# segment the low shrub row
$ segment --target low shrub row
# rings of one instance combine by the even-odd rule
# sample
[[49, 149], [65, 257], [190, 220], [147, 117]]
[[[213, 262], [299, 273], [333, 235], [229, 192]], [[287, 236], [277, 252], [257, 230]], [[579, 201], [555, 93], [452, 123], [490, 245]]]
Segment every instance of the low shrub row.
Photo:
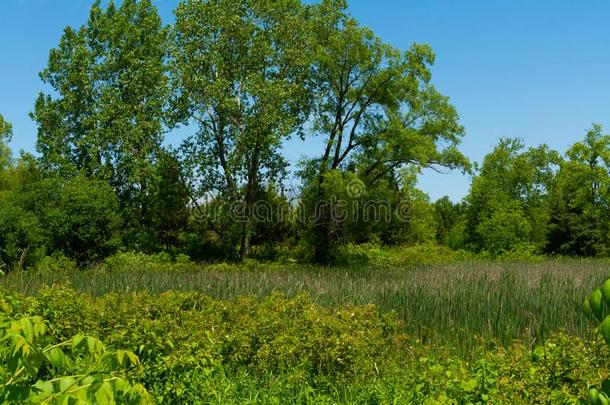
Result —
[[[158, 295], [131, 293], [110, 294], [95, 298], [63, 286], [54, 286], [29, 297], [3, 292], [2, 300], [13, 317], [39, 317], [44, 320], [51, 342], [67, 342], [76, 335], [95, 336], [113, 350], [129, 350], [139, 357], [139, 366], [130, 369], [129, 378], [145, 387], [158, 403], [283, 403], [287, 400], [298, 403], [483, 403], [541, 403], [572, 402], [585, 397], [589, 384], [598, 383], [608, 376], [608, 354], [604, 343], [594, 334], [587, 340], [558, 334], [536, 347], [516, 342], [504, 349], [488, 341], [481, 341], [478, 350], [468, 358], [458, 355], [452, 347], [426, 344], [402, 332], [403, 328], [393, 314], [380, 315], [373, 306], [342, 306], [331, 308], [316, 305], [304, 294], [289, 299], [277, 293], [264, 299], [246, 298], [219, 301], [197, 293], [168, 292]], [[3, 345], [0, 387], [6, 386], [5, 360], [10, 351]], [[32, 376], [29, 384], [35, 384], [38, 377]]]

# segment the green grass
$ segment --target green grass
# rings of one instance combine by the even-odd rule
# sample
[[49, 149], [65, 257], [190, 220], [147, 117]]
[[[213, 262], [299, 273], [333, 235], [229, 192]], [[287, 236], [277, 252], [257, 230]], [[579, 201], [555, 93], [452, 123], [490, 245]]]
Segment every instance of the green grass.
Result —
[[314, 302], [326, 306], [345, 304], [373, 304], [382, 312], [395, 311], [403, 322], [405, 331], [426, 341], [436, 340], [466, 351], [473, 347], [478, 336], [505, 345], [517, 339], [529, 345], [541, 343], [554, 332], [563, 331], [571, 335], [585, 336], [593, 326], [582, 314], [581, 305], [584, 298], [610, 274], [607, 263], [600, 261], [557, 260], [538, 263], [487, 263], [477, 262], [442, 265], [413, 266], [406, 268], [379, 266], [365, 266], [357, 268], [324, 268], [309, 266], [288, 265], [282, 268], [276, 266], [251, 266], [245, 269], [222, 269], [217, 266], [203, 267], [186, 266], [184, 271], [157, 270], [93, 270], [54, 274], [19, 272], [0, 278], [0, 286], [27, 294], [34, 294], [40, 287], [66, 282], [77, 290], [97, 296], [120, 291], [144, 291], [155, 293], [171, 290], [198, 291], [218, 299], [231, 299], [243, 295], [263, 297], [277, 291], [293, 296], [303, 291], [307, 292]]

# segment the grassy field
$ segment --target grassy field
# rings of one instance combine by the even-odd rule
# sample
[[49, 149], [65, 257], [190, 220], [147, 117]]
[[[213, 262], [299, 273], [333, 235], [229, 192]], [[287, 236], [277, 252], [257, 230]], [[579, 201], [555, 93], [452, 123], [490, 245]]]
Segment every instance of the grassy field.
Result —
[[121, 266], [63, 273], [19, 272], [0, 278], [0, 286], [26, 294], [33, 294], [42, 287], [57, 284], [68, 284], [77, 291], [99, 296], [113, 292], [144, 291], [154, 294], [171, 290], [200, 292], [217, 299], [232, 300], [240, 296], [266, 297], [277, 291], [291, 297], [305, 291], [315, 303], [330, 307], [347, 304], [374, 304], [382, 314], [393, 310], [402, 322], [404, 331], [421, 339], [455, 347], [463, 353], [469, 352], [479, 338], [505, 345], [517, 339], [529, 346], [544, 342], [552, 333], [561, 332], [582, 337], [591, 331], [593, 324], [582, 314], [581, 305], [584, 298], [610, 274], [607, 263], [600, 261], [559, 260], [536, 263], [500, 263], [466, 262], [457, 264], [398, 267], [392, 266], [366, 266], [347, 268], [328, 268], [294, 265], [259, 265], [242, 267], [178, 265], [172, 266]]

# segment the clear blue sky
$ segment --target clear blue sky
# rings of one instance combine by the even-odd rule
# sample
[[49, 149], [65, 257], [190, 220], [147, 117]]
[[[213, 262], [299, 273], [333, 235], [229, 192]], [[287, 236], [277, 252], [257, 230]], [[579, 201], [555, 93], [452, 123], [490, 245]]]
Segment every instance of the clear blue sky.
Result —
[[[462, 149], [471, 159], [479, 161], [502, 136], [521, 137], [530, 145], [545, 143], [563, 152], [567, 146], [580, 139], [593, 122], [603, 124], [610, 133], [610, 27], [607, 22], [610, 15], [610, 2], [597, 0], [583, 2], [563, 0], [520, 1], [386, 0], [351, 0], [350, 10], [361, 23], [371, 28], [387, 42], [404, 49], [414, 42], [428, 43], [434, 48], [437, 58], [433, 71], [433, 83], [450, 98], [458, 110], [467, 132]], [[65, 26], [78, 26], [86, 21], [91, 0], [1, 0], [0, 5], [0, 111], [14, 126], [15, 137], [11, 145], [14, 150], [34, 151], [36, 127], [28, 117], [37, 93], [43, 89], [37, 74], [45, 66], [49, 49], [56, 46]], [[426, 173], [419, 184], [434, 199], [447, 194], [457, 201], [468, 191], [469, 179], [459, 174], [440, 175]], [[285, 153], [293, 161], [303, 154], [319, 153], [320, 145], [289, 142]], [[177, 0], [155, 0], [162, 16], [168, 23]]]

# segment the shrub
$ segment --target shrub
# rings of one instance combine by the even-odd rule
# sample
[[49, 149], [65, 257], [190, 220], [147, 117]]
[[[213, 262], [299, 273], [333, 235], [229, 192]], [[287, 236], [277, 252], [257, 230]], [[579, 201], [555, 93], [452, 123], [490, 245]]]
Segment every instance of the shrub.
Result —
[[115, 252], [120, 245], [120, 222], [118, 201], [112, 188], [106, 182], [91, 180], [81, 177], [77, 177], [68, 180], [49, 178], [36, 182], [28, 186], [22, 197], [24, 206], [28, 212], [34, 213], [44, 228], [45, 244], [48, 251], [61, 253], [81, 264], [94, 263]]
[[[599, 329], [607, 345], [610, 346], [610, 279], [607, 279], [600, 288], [595, 290], [583, 301], [583, 309], [586, 315], [594, 317], [600, 324]], [[610, 403], [610, 377], [603, 380], [600, 386], [590, 386], [588, 392], [588, 402], [592, 405], [604, 405]], [[604, 357], [608, 357], [608, 353], [604, 353]]]
[[36, 264], [32, 270], [39, 273], [48, 274], [52, 274], [63, 273], [77, 270], [77, 265], [76, 261], [68, 258], [60, 253], [57, 253], [51, 256], [46, 256], [39, 260]]
[[41, 225], [36, 216], [24, 209], [16, 195], [12, 192], [0, 192], [0, 270], [4, 272], [22, 268], [27, 265], [35, 262], [40, 252], [43, 241], [43, 231]]
[[178, 271], [193, 270], [198, 267], [196, 264], [192, 263], [187, 255], [181, 254], [174, 259], [171, 255], [165, 252], [161, 252], [153, 255], [148, 255], [143, 253], [129, 252], [122, 252], [109, 257], [105, 259], [101, 266], [103, 268], [110, 271]]
[[139, 359], [131, 351], [109, 351], [103, 343], [94, 337], [78, 335], [60, 343], [48, 334], [49, 330], [46, 322], [38, 316], [26, 316], [14, 317], [9, 313], [10, 308], [6, 301], [0, 299], [0, 399], [4, 404], [47, 403], [116, 403], [145, 404], [153, 403], [146, 390], [142, 385], [133, 383], [127, 375], [130, 369], [139, 365]]
[[59, 286], [41, 291], [31, 299], [4, 293], [4, 302], [28, 317], [41, 317], [48, 320], [48, 332], [54, 341], [63, 342], [79, 334], [100, 336], [109, 347], [119, 347], [134, 351], [142, 365], [129, 372], [132, 380], [145, 386], [156, 400], [163, 403], [242, 403], [246, 402], [379, 403], [573, 403], [586, 395], [586, 381], [602, 380], [607, 374], [604, 357], [609, 353], [599, 339], [586, 340], [559, 334], [535, 348], [517, 341], [506, 348], [498, 347], [492, 342], [481, 341], [474, 356], [464, 359], [448, 346], [425, 344], [401, 332], [401, 325], [392, 314], [381, 315], [374, 307], [348, 305], [331, 308], [314, 305], [306, 295], [289, 298], [276, 294], [260, 300], [246, 297], [230, 301], [214, 300], [200, 294], [168, 292], [157, 296], [144, 293], [112, 294], [96, 298]]

